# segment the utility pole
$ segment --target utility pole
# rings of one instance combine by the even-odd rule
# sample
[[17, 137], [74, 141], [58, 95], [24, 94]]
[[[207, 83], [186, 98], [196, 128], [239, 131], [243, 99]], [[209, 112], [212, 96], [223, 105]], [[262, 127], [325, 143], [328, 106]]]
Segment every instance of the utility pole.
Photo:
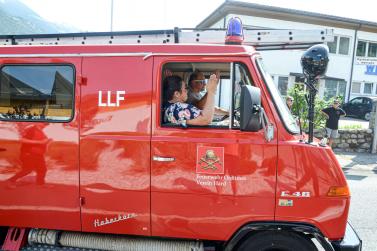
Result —
[[377, 101], [374, 101], [373, 103], [372, 114], [374, 113], [374, 117], [372, 116], [372, 117], [374, 120], [373, 133], [372, 150], [372, 151], [370, 152], [375, 153], [377, 152]]
[[112, 33], [113, 29], [113, 6], [114, 0], [111, 0], [111, 19], [110, 30]]

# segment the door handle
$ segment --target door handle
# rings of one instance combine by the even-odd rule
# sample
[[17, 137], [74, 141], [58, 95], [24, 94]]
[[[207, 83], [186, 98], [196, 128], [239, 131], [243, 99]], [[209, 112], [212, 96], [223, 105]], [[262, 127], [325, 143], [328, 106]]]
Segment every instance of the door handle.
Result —
[[171, 162], [175, 161], [175, 158], [173, 157], [165, 157], [157, 156], [153, 156], [153, 161], [166, 162]]

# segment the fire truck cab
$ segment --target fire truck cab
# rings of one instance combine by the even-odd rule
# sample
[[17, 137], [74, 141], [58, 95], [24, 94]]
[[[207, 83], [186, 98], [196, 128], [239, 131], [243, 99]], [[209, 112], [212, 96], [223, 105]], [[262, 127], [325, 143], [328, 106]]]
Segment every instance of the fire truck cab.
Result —
[[[114, 45], [24, 45], [0, 47], [0, 223], [4, 250], [14, 250], [22, 246], [21, 240], [12, 240], [12, 231], [20, 227], [30, 244], [37, 243], [112, 250], [150, 250], [157, 245], [162, 245], [160, 250], [317, 250], [318, 245], [327, 250], [361, 250], [361, 241], [347, 221], [350, 201], [350, 195], [345, 177], [335, 155], [329, 147], [303, 141], [296, 121], [286, 106], [264, 64], [261, 56], [252, 46], [207, 44], [152, 44]], [[191, 74], [198, 71], [207, 79], [215, 71], [221, 72], [214, 105], [227, 111], [227, 115], [215, 115], [211, 123], [204, 126], [165, 123], [163, 80], [170, 75], [179, 76], [188, 85]], [[114, 247], [118, 237], [125, 246]], [[101, 240], [101, 244], [95, 243], [94, 239]]]

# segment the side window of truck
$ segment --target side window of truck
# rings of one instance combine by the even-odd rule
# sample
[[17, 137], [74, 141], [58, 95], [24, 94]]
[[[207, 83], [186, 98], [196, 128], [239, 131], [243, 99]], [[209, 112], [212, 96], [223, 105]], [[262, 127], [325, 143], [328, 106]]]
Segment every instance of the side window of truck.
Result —
[[[235, 63], [197, 63], [192, 62], [188, 63], [171, 63], [165, 64], [162, 70], [161, 89], [161, 116], [162, 126], [169, 127], [193, 127], [228, 128], [239, 128], [240, 114], [239, 105], [242, 85], [248, 84], [252, 84], [246, 67], [241, 64]], [[206, 86], [212, 73], [219, 73], [220, 77], [214, 102], [215, 103], [213, 121], [198, 125], [191, 125], [187, 120], [194, 119], [202, 112], [207, 101], [206, 98]], [[177, 81], [183, 81], [185, 88], [180, 85]], [[187, 92], [187, 99], [184, 97]], [[174, 97], [175, 92], [178, 96]]]
[[0, 120], [23, 121], [38, 121], [61, 122], [66, 122], [71, 120], [73, 116], [74, 88], [75, 71], [72, 65], [5, 65], [0, 68]]
[[236, 63], [234, 64], [233, 89], [233, 123], [232, 123], [234, 128], [239, 128], [240, 114], [240, 104], [241, 90], [243, 85], [254, 85], [246, 67], [242, 64]]

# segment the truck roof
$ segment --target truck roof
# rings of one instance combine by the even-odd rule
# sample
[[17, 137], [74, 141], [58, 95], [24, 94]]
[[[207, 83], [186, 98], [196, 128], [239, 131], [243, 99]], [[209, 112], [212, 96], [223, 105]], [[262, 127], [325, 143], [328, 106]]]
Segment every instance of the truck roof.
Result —
[[115, 53], [129, 53], [152, 54], [159, 54], [163, 53], [170, 54], [225, 54], [250, 55], [256, 52], [253, 46], [233, 45], [207, 44], [160, 44], [156, 45], [150, 44], [138, 44], [132, 45], [126, 44], [128, 45], [31, 45], [27, 46], [23, 45], [0, 46], [0, 57], [6, 57], [14, 55], [19, 57], [38, 54], [53, 54], [58, 57], [61, 54], [78, 54], [75, 56], [85, 56], [85, 54], [97, 54], [102, 53], [106, 54]]

